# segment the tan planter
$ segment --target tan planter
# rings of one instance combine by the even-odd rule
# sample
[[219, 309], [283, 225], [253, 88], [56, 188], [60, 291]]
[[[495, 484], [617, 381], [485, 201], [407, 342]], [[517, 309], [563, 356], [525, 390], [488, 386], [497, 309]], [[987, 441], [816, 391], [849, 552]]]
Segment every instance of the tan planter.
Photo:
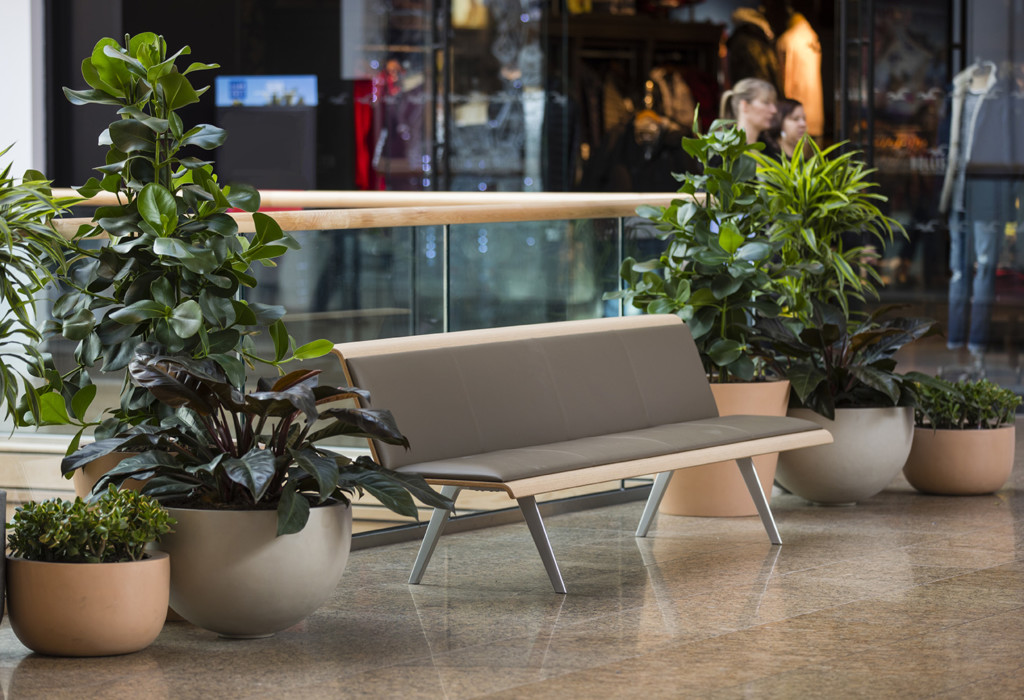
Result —
[[994, 492], [1006, 484], [1013, 468], [1015, 451], [1015, 426], [1009, 425], [997, 429], [949, 430], [933, 430], [929, 428], [915, 428], [912, 448], [903, 472], [906, 479], [916, 489], [925, 493], [943, 495], [980, 495]]
[[159, 635], [165, 619], [169, 597], [170, 561], [166, 553], [154, 552], [146, 559], [136, 562], [92, 564], [40, 562], [7, 557], [7, 601], [10, 624], [20, 642], [37, 653], [60, 656], [104, 656], [130, 653], [145, 648]]
[[246, 638], [266, 637], [296, 624], [318, 608], [334, 591], [344, 571], [351, 545], [351, 507], [345, 503], [312, 508], [308, 523], [300, 533], [276, 537], [277, 510], [240, 511], [167, 508], [176, 521], [175, 531], [162, 538], [159, 547], [173, 558], [170, 601], [172, 609], [190, 622], [225, 637]]
[[[734, 461], [677, 470], [672, 476], [659, 509], [662, 514], [696, 516], [752, 516], [758, 513]], [[713, 383], [711, 387], [720, 415], [734, 415], [739, 414], [786, 416], [790, 386], [789, 380], [767, 382]], [[753, 460], [764, 493], [770, 501], [778, 453], [757, 456]]]
[[[85, 499], [99, 479], [116, 466], [124, 459], [138, 453], [128, 452], [115, 452], [96, 459], [73, 473], [72, 480], [76, 496]], [[129, 479], [124, 482], [124, 488], [131, 488], [136, 489], [144, 483], [133, 479]]]

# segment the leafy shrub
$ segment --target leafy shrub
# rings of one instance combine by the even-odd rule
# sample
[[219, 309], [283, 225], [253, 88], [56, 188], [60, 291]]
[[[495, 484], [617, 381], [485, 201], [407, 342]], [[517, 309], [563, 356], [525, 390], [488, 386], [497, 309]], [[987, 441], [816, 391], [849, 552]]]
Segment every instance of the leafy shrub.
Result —
[[143, 557], [145, 546], [171, 531], [175, 521], [154, 499], [132, 490], [118, 490], [111, 486], [91, 505], [79, 498], [72, 502], [60, 498], [38, 502], [30, 501], [19, 507], [8, 525], [11, 556], [36, 561], [70, 563], [106, 563], [136, 561]]
[[931, 379], [928, 383], [920, 382], [916, 383], [917, 403], [915, 410], [915, 424], [919, 427], [928, 427], [936, 429], [993, 429], [1014, 423], [1016, 410], [1023, 400], [1017, 394], [986, 379], [951, 382], [940, 379]]

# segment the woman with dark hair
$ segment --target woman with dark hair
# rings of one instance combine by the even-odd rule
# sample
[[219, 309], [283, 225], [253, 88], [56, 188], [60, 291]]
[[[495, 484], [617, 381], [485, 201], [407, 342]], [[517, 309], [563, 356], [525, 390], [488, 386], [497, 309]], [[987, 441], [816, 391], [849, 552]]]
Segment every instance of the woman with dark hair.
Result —
[[777, 102], [777, 112], [771, 125], [763, 135], [762, 139], [767, 145], [765, 153], [778, 159], [782, 153], [788, 158], [792, 158], [796, 152], [800, 139], [807, 133], [807, 122], [804, 108], [800, 102], [792, 99], [782, 98]]

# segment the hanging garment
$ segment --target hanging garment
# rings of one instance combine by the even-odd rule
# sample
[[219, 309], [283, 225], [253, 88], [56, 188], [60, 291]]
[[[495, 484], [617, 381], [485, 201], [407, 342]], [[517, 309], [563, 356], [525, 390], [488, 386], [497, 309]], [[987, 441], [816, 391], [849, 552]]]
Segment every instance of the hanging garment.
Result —
[[772, 84], [782, 94], [782, 86], [778, 57], [773, 43], [774, 35], [767, 20], [761, 12], [750, 8], [739, 8], [733, 14], [734, 29], [726, 41], [728, 80], [731, 85], [744, 78], [759, 78]]
[[802, 102], [807, 122], [807, 133], [812, 137], [821, 137], [824, 133], [824, 119], [823, 90], [821, 70], [821, 47], [818, 36], [806, 18], [801, 13], [795, 13], [791, 16], [787, 30], [778, 39], [776, 44], [781, 70], [784, 96]]

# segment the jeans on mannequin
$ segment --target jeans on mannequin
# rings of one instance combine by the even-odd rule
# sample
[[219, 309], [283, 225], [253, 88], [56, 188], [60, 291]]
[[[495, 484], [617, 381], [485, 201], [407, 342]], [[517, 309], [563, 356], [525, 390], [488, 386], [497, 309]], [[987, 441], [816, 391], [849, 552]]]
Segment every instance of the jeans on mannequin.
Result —
[[991, 308], [995, 294], [995, 275], [1004, 228], [996, 221], [971, 221], [967, 219], [964, 211], [954, 211], [950, 217], [950, 236], [951, 240], [950, 265], [952, 274], [949, 285], [949, 313], [947, 333], [947, 346], [952, 350], [966, 346], [972, 355], [982, 355], [987, 349]]

